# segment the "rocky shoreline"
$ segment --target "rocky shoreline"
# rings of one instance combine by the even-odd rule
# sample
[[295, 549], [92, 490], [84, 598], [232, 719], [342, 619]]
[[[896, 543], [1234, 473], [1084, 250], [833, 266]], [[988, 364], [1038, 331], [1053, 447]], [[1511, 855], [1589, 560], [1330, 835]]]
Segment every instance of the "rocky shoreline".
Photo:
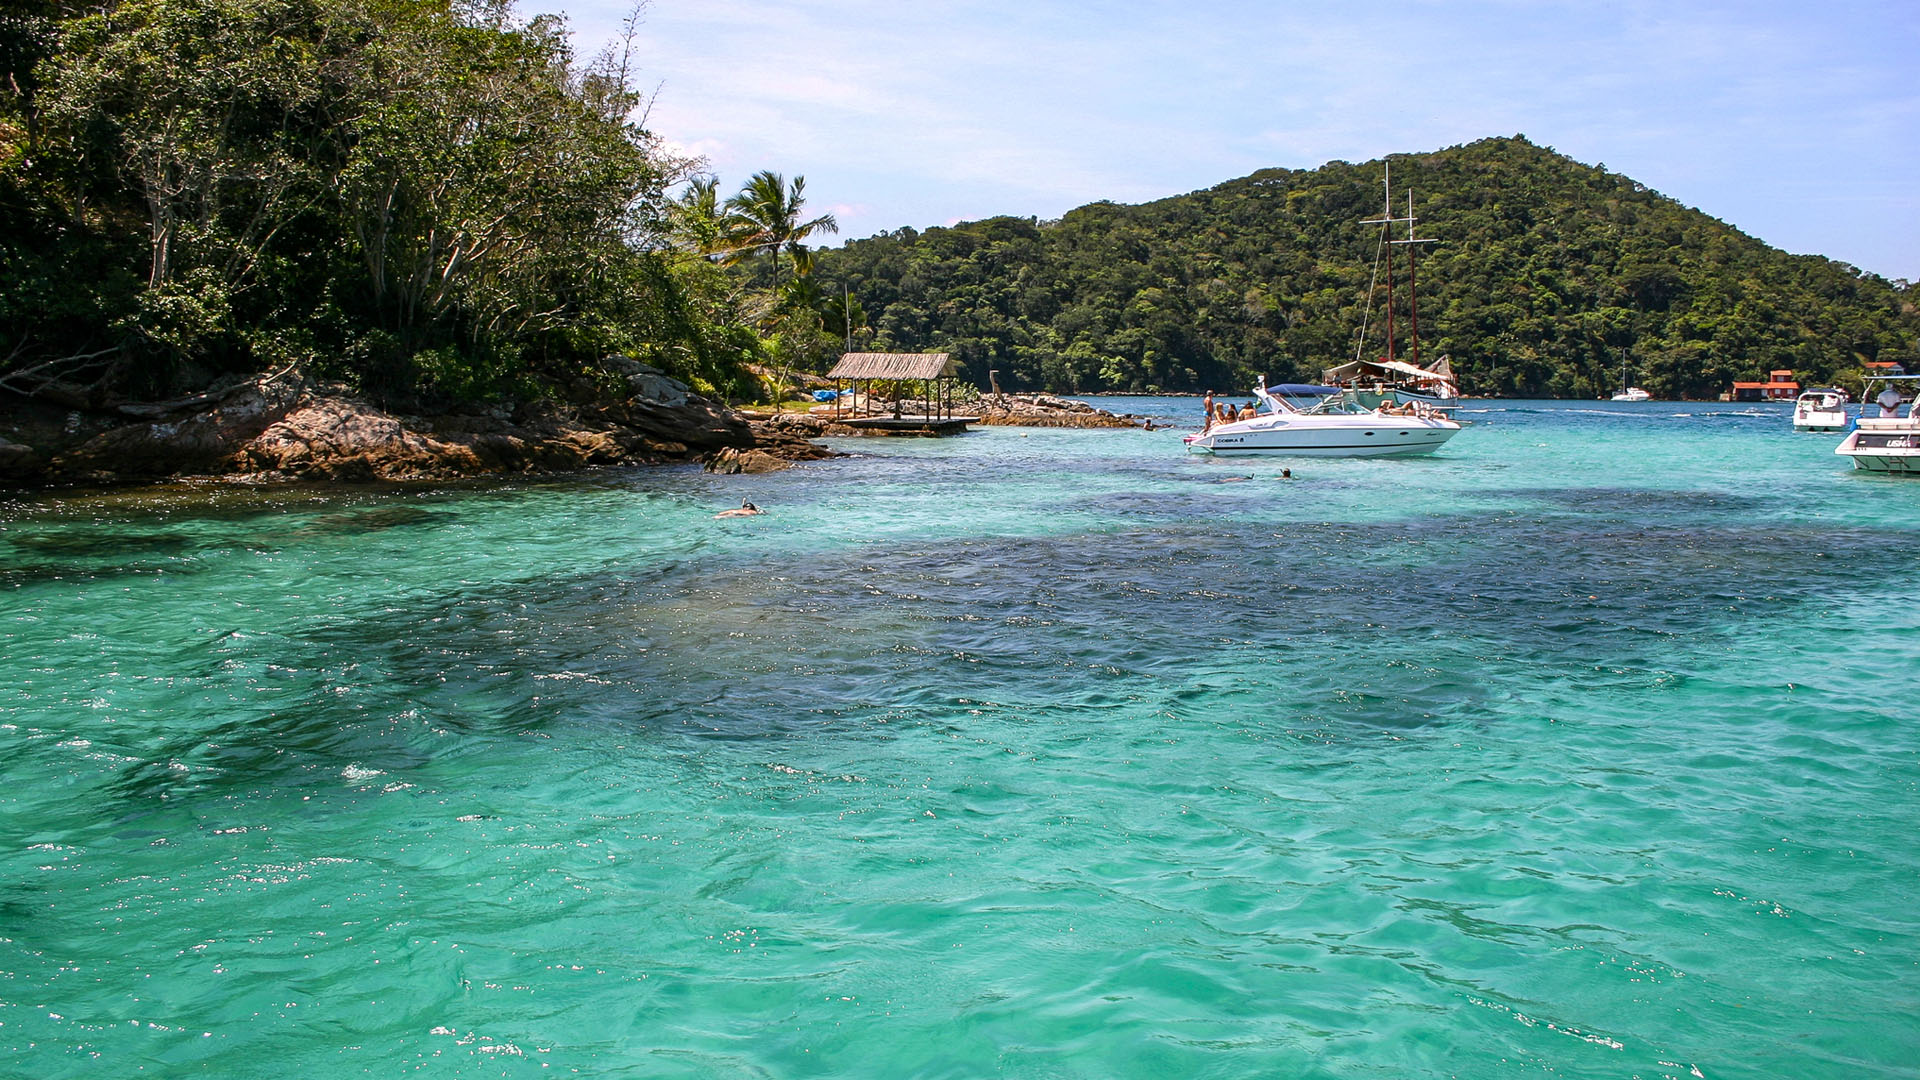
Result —
[[[695, 463], [717, 473], [758, 473], [840, 455], [813, 440], [863, 434], [824, 415], [795, 411], [755, 417], [713, 402], [659, 371], [633, 361], [620, 361], [629, 397], [591, 406], [555, 404], [476, 406], [445, 415], [417, 416], [388, 412], [340, 387], [314, 383], [287, 373], [226, 381], [203, 393], [164, 402], [122, 402], [81, 410], [23, 398], [0, 405], [0, 487], [131, 484], [205, 476], [246, 482], [442, 480], [474, 476], [563, 472], [598, 466]], [[995, 395], [976, 402], [982, 424], [1092, 428], [1140, 426], [1140, 421], [1050, 395]]]
[[1143, 418], [1127, 414], [1116, 414], [1079, 401], [1046, 394], [1021, 395], [1000, 394], [984, 396], [979, 400], [982, 426], [1019, 426], [1073, 428], [1130, 428], [1143, 426]]

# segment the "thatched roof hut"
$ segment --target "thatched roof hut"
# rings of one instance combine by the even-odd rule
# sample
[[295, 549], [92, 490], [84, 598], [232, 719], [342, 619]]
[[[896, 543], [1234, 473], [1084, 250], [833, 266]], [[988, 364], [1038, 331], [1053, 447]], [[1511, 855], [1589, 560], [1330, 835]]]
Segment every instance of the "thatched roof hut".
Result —
[[958, 377], [958, 366], [947, 353], [850, 353], [844, 355], [827, 377], [836, 380], [878, 380], [893, 381], [951, 379]]
[[[845, 353], [829, 374], [830, 380], [853, 383], [853, 396], [862, 411], [871, 409], [871, 389], [862, 394], [862, 384], [884, 384], [884, 393], [893, 400], [891, 424], [900, 425], [907, 420], [902, 411], [903, 384], [921, 383], [923, 393], [917, 398], [923, 421], [953, 421], [953, 389], [958, 377], [958, 366], [949, 353], [937, 353]], [[963, 430], [966, 423], [931, 425], [925, 423], [907, 426], [937, 434]], [[851, 423], [883, 429], [889, 426], [886, 420], [856, 419]], [[836, 397], [836, 416], [847, 395]]]

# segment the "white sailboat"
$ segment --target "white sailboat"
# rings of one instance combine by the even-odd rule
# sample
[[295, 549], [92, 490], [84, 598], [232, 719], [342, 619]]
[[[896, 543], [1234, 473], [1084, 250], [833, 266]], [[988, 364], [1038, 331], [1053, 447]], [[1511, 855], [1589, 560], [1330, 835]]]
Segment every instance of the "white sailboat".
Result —
[[1615, 402], [1644, 402], [1652, 400], [1652, 396], [1647, 390], [1627, 385], [1628, 373], [1627, 359], [1623, 353], [1622, 366], [1621, 391], [1613, 395], [1611, 400]]

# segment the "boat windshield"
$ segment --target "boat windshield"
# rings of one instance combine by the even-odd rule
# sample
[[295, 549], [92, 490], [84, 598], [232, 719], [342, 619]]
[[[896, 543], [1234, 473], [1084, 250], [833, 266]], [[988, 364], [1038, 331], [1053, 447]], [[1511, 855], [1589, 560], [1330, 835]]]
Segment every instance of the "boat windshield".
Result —
[[1370, 413], [1375, 410], [1364, 402], [1357, 393], [1342, 391], [1323, 398], [1302, 411], [1323, 415], [1352, 415]]
[[1282, 383], [1274, 386], [1259, 385], [1254, 388], [1255, 396], [1267, 405], [1268, 411], [1273, 413], [1314, 411], [1322, 399], [1329, 395], [1336, 395], [1341, 392], [1338, 387], [1313, 384]]

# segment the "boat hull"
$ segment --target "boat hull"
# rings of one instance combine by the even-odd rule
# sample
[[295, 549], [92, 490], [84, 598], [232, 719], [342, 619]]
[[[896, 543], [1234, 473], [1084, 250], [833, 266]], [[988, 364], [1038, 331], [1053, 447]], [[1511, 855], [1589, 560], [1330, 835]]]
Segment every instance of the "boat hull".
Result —
[[1844, 415], [1839, 418], [1816, 416], [1805, 418], [1796, 417], [1793, 426], [1795, 431], [1816, 432], [1838, 432], [1846, 430], [1849, 422]]
[[1461, 429], [1454, 421], [1408, 417], [1269, 417], [1223, 425], [1187, 438], [1190, 452], [1227, 456], [1366, 457], [1385, 456], [1409, 456], [1431, 454]]
[[1876, 472], [1911, 474], [1920, 474], [1920, 430], [1875, 430], [1863, 427], [1849, 435], [1835, 450], [1836, 454], [1850, 458], [1857, 469]]
[[1828, 432], [1846, 431], [1852, 424], [1846, 406], [1847, 398], [1844, 392], [1837, 389], [1814, 389], [1803, 393], [1795, 402], [1793, 414], [1793, 428], [1797, 431]]

